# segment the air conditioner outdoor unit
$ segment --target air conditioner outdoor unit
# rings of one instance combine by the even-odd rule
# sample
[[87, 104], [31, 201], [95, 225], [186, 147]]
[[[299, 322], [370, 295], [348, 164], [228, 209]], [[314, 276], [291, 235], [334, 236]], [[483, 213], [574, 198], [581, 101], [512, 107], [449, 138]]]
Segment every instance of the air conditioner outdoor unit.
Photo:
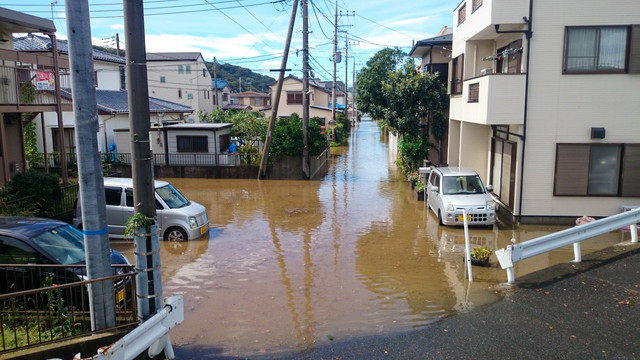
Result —
[[481, 69], [480, 72], [481, 75], [485, 75], [493, 73], [493, 69], [491, 68], [483, 68], [485, 69]]

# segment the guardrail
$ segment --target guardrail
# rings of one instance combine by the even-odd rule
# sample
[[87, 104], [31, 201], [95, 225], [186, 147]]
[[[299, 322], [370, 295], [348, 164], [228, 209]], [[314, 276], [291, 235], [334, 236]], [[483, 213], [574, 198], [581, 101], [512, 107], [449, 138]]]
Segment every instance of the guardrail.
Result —
[[628, 226], [630, 226], [631, 236], [631, 242], [638, 242], [638, 237], [637, 224], [640, 223], [640, 208], [627, 211], [585, 224], [517, 244], [510, 245], [503, 249], [496, 250], [495, 253], [500, 263], [502, 269], [507, 271], [508, 283], [515, 283], [515, 278], [514, 263], [561, 247], [573, 244], [574, 248], [575, 262], [581, 262], [580, 246], [580, 242], [584, 240]]

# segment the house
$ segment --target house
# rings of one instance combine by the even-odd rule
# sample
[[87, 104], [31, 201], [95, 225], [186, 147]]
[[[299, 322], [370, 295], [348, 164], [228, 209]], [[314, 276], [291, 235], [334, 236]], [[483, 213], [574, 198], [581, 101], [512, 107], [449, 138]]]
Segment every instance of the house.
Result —
[[214, 93], [213, 102], [214, 100], [214, 108], [223, 108], [231, 103], [230, 95], [231, 93], [231, 89], [227, 81], [222, 79], [214, 79], [212, 82], [212, 86]]
[[[180, 123], [166, 126], [152, 126], [149, 135], [155, 165], [170, 165], [205, 166], [240, 165], [240, 158], [237, 153], [230, 152], [229, 148], [232, 142], [231, 137], [232, 123]], [[129, 128], [116, 129], [115, 142], [119, 153], [131, 154], [131, 149]]]
[[[35, 117], [36, 122], [37, 144], [39, 152], [49, 154], [54, 152], [61, 153], [63, 148], [65, 154], [75, 155], [75, 119], [71, 109], [62, 114], [62, 132], [60, 128], [56, 112], [43, 112]], [[101, 50], [93, 49], [94, 69], [94, 82], [97, 90], [119, 92], [125, 88], [125, 58]], [[36, 35], [29, 35], [15, 38], [13, 46], [15, 50], [33, 54], [51, 54], [52, 43], [50, 38]], [[68, 61], [69, 55], [68, 42], [64, 40], [57, 40], [56, 45], [61, 59]], [[98, 140], [101, 151], [106, 152], [108, 144], [102, 141], [105, 137], [104, 125], [105, 117], [100, 117], [100, 131]], [[62, 87], [61, 95], [64, 101], [71, 102], [70, 92], [70, 83], [64, 83]], [[61, 138], [64, 145], [60, 146]], [[109, 107], [108, 104], [101, 105]]]
[[198, 122], [198, 112], [211, 112], [214, 107], [212, 77], [201, 54], [197, 52], [163, 52], [161, 53], [147, 53], [147, 73], [149, 89], [149, 96], [163, 99], [192, 108], [194, 112], [184, 120], [191, 123]]
[[640, 25], [640, 3], [621, 0], [608, 0], [606, 6], [594, 1], [464, 0], [455, 8], [450, 81], [449, 165], [471, 167], [477, 170], [486, 182], [493, 185], [495, 195], [501, 205], [501, 216], [522, 222], [572, 222], [581, 215], [606, 216], [621, 212], [622, 206], [640, 205], [640, 102], [637, 97], [640, 86]]
[[260, 110], [258, 109], [266, 108], [270, 106], [270, 95], [267, 93], [263, 93], [251, 91], [245, 91], [247, 92], [235, 93], [231, 94], [230, 97], [231, 104], [238, 105], [242, 105], [249, 106], [253, 109]]
[[69, 66], [68, 60], [59, 58], [56, 51], [47, 53], [30, 53], [14, 50], [13, 33], [42, 33], [55, 41], [56, 28], [52, 21], [3, 8], [0, 8], [0, 151], [0, 187], [4, 186], [16, 173], [24, 171], [27, 167], [27, 161], [25, 153], [24, 127], [36, 117], [41, 117], [43, 112], [51, 112], [57, 114], [60, 120], [63, 111], [71, 111], [71, 103], [58, 97], [57, 88], [70, 85]]
[[[451, 59], [452, 37], [452, 29], [445, 26], [436, 36], [418, 41], [414, 44], [408, 55], [413, 58], [419, 59], [418, 66], [418, 70], [423, 73], [438, 74], [438, 77], [443, 84], [447, 84], [448, 80], [449, 67], [449, 63]], [[448, 144], [446, 132], [442, 139], [437, 139], [431, 134], [429, 134], [429, 151], [428, 160], [437, 164], [441, 164], [446, 162]], [[429, 127], [429, 119], [425, 119], [425, 125]]]
[[[283, 84], [280, 97], [280, 102], [277, 114], [279, 118], [286, 118], [291, 116], [291, 114], [296, 113], [301, 117], [303, 112], [302, 106], [303, 98], [303, 87], [302, 80], [294, 76], [290, 75], [283, 79]], [[311, 81], [309, 83], [309, 114], [310, 118], [318, 117], [322, 123], [327, 124], [332, 117], [332, 110], [330, 106], [331, 96], [331, 91], [328, 91], [323, 87]], [[274, 104], [274, 98], [277, 88], [277, 81], [269, 85], [272, 97], [271, 104]], [[266, 117], [270, 117], [273, 110], [270, 106], [270, 108], [262, 109]], [[336, 111], [341, 112], [341, 110]]]

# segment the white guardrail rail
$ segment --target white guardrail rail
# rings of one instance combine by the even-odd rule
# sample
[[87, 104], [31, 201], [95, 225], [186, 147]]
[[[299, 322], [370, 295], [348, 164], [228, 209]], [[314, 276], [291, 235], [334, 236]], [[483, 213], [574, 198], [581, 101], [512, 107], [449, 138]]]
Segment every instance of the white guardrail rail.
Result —
[[519, 261], [565, 246], [573, 244], [574, 248], [575, 262], [582, 262], [581, 257], [580, 242], [584, 240], [628, 226], [630, 226], [631, 238], [631, 242], [638, 242], [638, 233], [637, 224], [640, 223], [640, 206], [632, 210], [627, 210], [629, 207], [625, 207], [627, 211], [588, 223], [513, 245], [495, 251], [496, 256], [500, 262], [501, 268], [507, 271], [508, 283], [515, 283], [515, 275], [514, 264]]
[[184, 309], [182, 296], [172, 296], [165, 299], [165, 304], [164, 308], [119, 340], [114, 343], [99, 350], [97, 355], [87, 358], [81, 358], [81, 354], [77, 354], [73, 359], [90, 360], [131, 360], [136, 358], [146, 350], [150, 359], [164, 351], [166, 359], [175, 359], [175, 355], [168, 335], [168, 331], [184, 321]]

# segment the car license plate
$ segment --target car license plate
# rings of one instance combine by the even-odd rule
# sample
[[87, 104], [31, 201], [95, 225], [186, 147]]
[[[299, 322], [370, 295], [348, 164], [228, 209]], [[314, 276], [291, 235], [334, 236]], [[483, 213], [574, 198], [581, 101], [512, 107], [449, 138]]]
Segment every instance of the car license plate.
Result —
[[[464, 219], [463, 215], [458, 215], [458, 222], [463, 222], [464, 220], [462, 219]], [[471, 222], [472, 217], [470, 216], [472, 215], [467, 215], [467, 221], [470, 222]]]
[[208, 227], [204, 226], [200, 228], [200, 234], [202, 235], [206, 233], [207, 232], [207, 228]]
[[116, 295], [116, 302], [119, 303], [123, 301], [124, 301], [125, 297], [125, 289], [121, 289], [123, 290], [119, 290]]

